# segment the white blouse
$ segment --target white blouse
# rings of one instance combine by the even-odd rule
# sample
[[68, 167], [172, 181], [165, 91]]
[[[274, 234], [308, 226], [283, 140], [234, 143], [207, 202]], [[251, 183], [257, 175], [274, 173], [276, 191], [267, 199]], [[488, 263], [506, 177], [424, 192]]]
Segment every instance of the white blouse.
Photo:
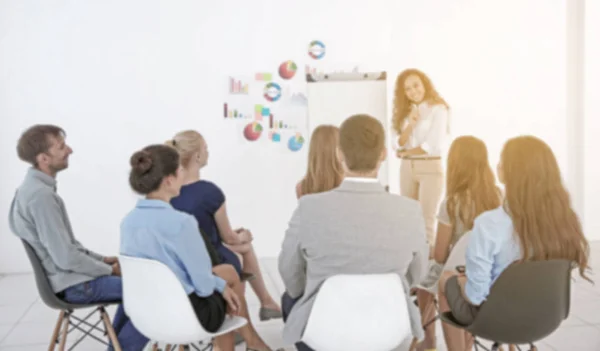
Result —
[[[449, 136], [449, 112], [446, 106], [439, 104], [431, 106], [427, 103], [422, 103], [418, 106], [420, 117], [403, 149], [411, 149], [420, 147], [428, 154], [424, 155], [413, 156], [412, 158], [438, 156], [442, 156], [443, 149], [445, 146], [446, 140]], [[404, 120], [403, 129], [408, 125], [408, 118]]]

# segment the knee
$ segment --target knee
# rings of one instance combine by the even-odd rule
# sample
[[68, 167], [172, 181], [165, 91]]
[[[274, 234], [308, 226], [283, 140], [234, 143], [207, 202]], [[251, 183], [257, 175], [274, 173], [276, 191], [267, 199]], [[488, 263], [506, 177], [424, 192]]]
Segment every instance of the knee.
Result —
[[237, 273], [237, 272], [233, 266], [229, 264], [221, 264], [223, 265], [216, 266], [215, 269], [218, 275], [228, 283], [234, 285], [240, 282], [240, 279]]

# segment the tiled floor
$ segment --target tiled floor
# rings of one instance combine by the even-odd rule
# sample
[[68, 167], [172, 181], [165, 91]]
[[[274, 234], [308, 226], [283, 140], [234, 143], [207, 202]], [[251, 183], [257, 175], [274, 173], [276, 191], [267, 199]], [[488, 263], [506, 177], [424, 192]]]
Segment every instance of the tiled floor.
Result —
[[[0, 351], [29, 351], [46, 350], [58, 313], [46, 307], [39, 299], [32, 275], [8, 275], [0, 278]], [[570, 318], [565, 321], [557, 331], [538, 345], [538, 351], [600, 351], [600, 283], [596, 286], [577, 278], [573, 286]], [[261, 335], [274, 349], [286, 346], [286, 350], [293, 350], [289, 345], [284, 345], [281, 337], [282, 321], [274, 321], [262, 322], [258, 321], [258, 300], [250, 289], [247, 294], [252, 321]], [[268, 288], [274, 297], [279, 297], [283, 291], [283, 285], [277, 272], [275, 259], [263, 259], [261, 263]], [[76, 350], [92, 351], [104, 349], [92, 340], [87, 340], [78, 346]], [[592, 257], [600, 257], [600, 243], [592, 243]], [[439, 351], [446, 351], [441, 330], [438, 323]], [[600, 270], [600, 262], [592, 262], [595, 271]], [[240, 346], [235, 351], [246, 350]]]

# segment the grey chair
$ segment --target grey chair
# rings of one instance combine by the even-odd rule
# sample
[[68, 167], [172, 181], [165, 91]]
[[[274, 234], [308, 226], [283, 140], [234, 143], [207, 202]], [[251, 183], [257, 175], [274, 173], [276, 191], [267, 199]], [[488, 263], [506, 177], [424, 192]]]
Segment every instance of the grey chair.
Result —
[[457, 321], [450, 312], [443, 313], [441, 317], [442, 321], [468, 331], [475, 337], [475, 350], [481, 348], [488, 350], [476, 338], [481, 338], [493, 341], [492, 351], [498, 350], [501, 344], [510, 344], [514, 345], [525, 344], [530, 345], [530, 350], [537, 350], [534, 343], [546, 337], [556, 330], [569, 315], [572, 265], [568, 260], [551, 260], [547, 261], [516, 263], [510, 266], [504, 271], [493, 285], [487, 299], [482, 305], [472, 325], [463, 325]]
[[[70, 346], [69, 350], [73, 350], [82, 340], [88, 336], [107, 346], [110, 344], [104, 340], [107, 335], [113, 346], [116, 351], [121, 351], [117, 337], [105, 308], [107, 306], [121, 303], [121, 301], [106, 302], [89, 304], [74, 304], [68, 303], [61, 299], [52, 289], [40, 260], [33, 248], [28, 242], [22, 240], [25, 250], [33, 268], [37, 289], [42, 300], [48, 307], [61, 311], [52, 335], [48, 350], [53, 351], [58, 343], [60, 351], [65, 350], [67, 337], [69, 333], [75, 330], [79, 330], [84, 333], [77, 341]], [[76, 310], [82, 309], [93, 308], [93, 310], [83, 318], [79, 318], [72, 313]], [[88, 322], [89, 319], [98, 312], [99, 318], [97, 322]], [[102, 334], [102, 338], [92, 333], [94, 332]], [[103, 322], [104, 330], [98, 326]]]

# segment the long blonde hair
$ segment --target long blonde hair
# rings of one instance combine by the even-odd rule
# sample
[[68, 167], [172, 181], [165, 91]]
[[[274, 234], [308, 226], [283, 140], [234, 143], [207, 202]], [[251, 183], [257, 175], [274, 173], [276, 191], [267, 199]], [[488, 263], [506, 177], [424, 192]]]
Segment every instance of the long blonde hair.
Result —
[[187, 168], [195, 154], [201, 150], [205, 142], [203, 136], [199, 132], [192, 130], [186, 130], [178, 133], [171, 139], [166, 141], [165, 144], [175, 148], [179, 152], [181, 165], [185, 168]]
[[421, 71], [417, 69], [407, 69], [398, 75], [395, 83], [392, 126], [394, 130], [399, 134], [401, 133], [404, 121], [408, 116], [411, 110], [412, 103], [407, 96], [405, 90], [405, 82], [408, 77], [414, 75], [420, 79], [423, 85], [425, 92], [424, 98], [423, 100], [433, 105], [441, 104], [447, 108], [450, 107], [437, 91], [429, 77]]
[[300, 185], [301, 191], [303, 195], [323, 192], [331, 190], [339, 186], [343, 179], [344, 175], [342, 166], [336, 154], [339, 143], [339, 128], [331, 125], [321, 125], [315, 129], [311, 137], [309, 150], [307, 171], [305, 176]]
[[447, 209], [453, 229], [455, 228], [457, 217], [462, 222], [465, 232], [472, 229], [475, 218], [483, 212], [497, 208], [501, 205], [501, 198], [500, 191], [497, 186], [493, 171], [489, 164], [487, 148], [483, 141], [472, 136], [464, 136], [454, 139], [448, 154], [446, 187]]
[[569, 194], [562, 182], [559, 166], [551, 149], [544, 141], [532, 136], [522, 136], [508, 140], [504, 146], [501, 156], [502, 177], [504, 181], [507, 211], [510, 215], [523, 252], [523, 260], [534, 261], [557, 259], [566, 259], [572, 261], [574, 265], [578, 266], [580, 275], [587, 280], [591, 281], [586, 274], [590, 249], [589, 244], [584, 235], [580, 221], [571, 206]]

